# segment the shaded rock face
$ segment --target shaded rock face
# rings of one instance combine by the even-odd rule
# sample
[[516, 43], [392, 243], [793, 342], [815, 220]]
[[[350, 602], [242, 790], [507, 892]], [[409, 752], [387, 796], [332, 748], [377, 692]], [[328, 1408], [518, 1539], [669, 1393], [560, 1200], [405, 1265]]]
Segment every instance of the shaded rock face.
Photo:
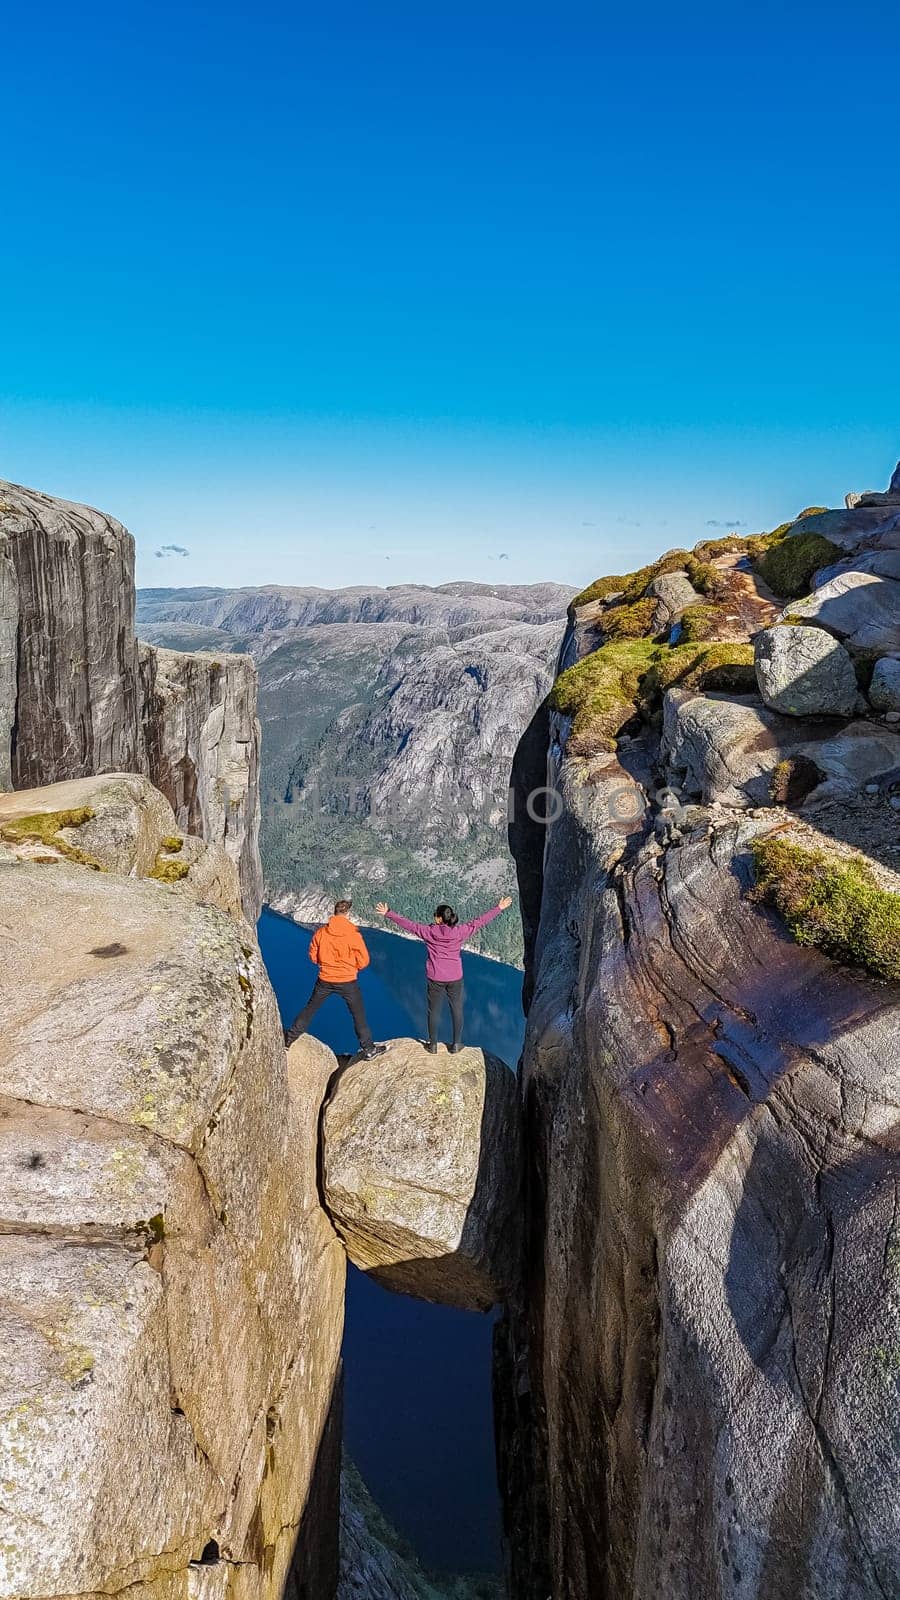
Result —
[[[517, 757], [517, 789], [551, 785], [560, 801], [552, 827], [513, 830], [528, 937], [526, 990], [531, 996], [521, 1079], [526, 1133], [525, 1286], [498, 1326], [495, 1388], [511, 1584], [516, 1600], [696, 1600], [696, 1596], [877, 1600], [900, 1591], [900, 1512], [895, 1491], [900, 1445], [895, 1402], [900, 1342], [897, 1085], [900, 1062], [900, 992], [797, 943], [754, 898], [750, 846], [755, 833], [791, 829], [827, 852], [866, 852], [883, 889], [899, 893], [897, 823], [887, 797], [898, 777], [896, 732], [853, 695], [853, 719], [782, 716], [753, 695], [674, 687], [663, 696], [663, 728], [651, 713], [612, 749], [577, 756], [568, 749], [569, 720], [552, 711], [546, 740], [529, 736]], [[574, 664], [596, 650], [601, 616], [573, 620], [560, 660]], [[884, 512], [826, 513], [851, 541], [885, 532]], [[792, 812], [771, 807], [770, 783], [783, 777]]]
[[432, 1056], [415, 1040], [395, 1040], [386, 1055], [373, 1062], [360, 1061], [341, 1072], [324, 1110], [322, 1144], [325, 1203], [352, 1262], [386, 1287], [461, 1309], [485, 1310], [507, 1297], [518, 1276], [520, 1236], [521, 1138], [515, 1077], [501, 1060], [473, 1048]]
[[259, 735], [255, 709], [256, 684], [253, 663], [197, 657], [157, 659], [153, 651], [143, 646], [140, 662], [134, 628], [133, 540], [121, 524], [99, 512], [0, 482], [0, 787], [22, 789], [109, 772], [138, 772], [147, 775], [172, 803], [181, 829], [223, 846], [239, 868], [246, 915], [254, 921], [260, 908], [258, 764]]
[[[142, 1600], [211, 1596], [258, 1600], [333, 1592], [337, 1568], [336, 1511], [344, 1252], [318, 1202], [315, 1153], [319, 1105], [336, 1062], [324, 1047], [303, 1040], [286, 1065], [277, 1008], [257, 947], [246, 926], [163, 885], [61, 861], [54, 867], [17, 859], [0, 863], [0, 927], [6, 930], [0, 1050], [0, 1309], [5, 1357], [0, 1378], [0, 1472], [5, 1486], [0, 1593], [16, 1600], [51, 1595], [95, 1597], [125, 1589]], [[305, 1505], [326, 1506], [331, 1516], [304, 1520]]]

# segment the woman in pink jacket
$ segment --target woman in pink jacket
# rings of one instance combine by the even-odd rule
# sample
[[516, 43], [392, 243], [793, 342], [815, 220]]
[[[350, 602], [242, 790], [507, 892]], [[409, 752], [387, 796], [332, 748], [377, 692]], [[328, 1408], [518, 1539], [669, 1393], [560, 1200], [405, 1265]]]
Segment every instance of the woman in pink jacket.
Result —
[[474, 933], [498, 916], [512, 904], [511, 898], [503, 897], [497, 905], [468, 922], [460, 923], [455, 909], [443, 903], [435, 909], [432, 923], [428, 925], [414, 922], [390, 910], [384, 901], [376, 906], [377, 912], [399, 927], [421, 939], [427, 947], [426, 976], [427, 980], [428, 1052], [437, 1054], [437, 1034], [443, 1000], [449, 1001], [452, 1023], [451, 1053], [456, 1053], [462, 1048], [461, 1039], [463, 1028], [463, 974], [461, 956], [462, 946]]

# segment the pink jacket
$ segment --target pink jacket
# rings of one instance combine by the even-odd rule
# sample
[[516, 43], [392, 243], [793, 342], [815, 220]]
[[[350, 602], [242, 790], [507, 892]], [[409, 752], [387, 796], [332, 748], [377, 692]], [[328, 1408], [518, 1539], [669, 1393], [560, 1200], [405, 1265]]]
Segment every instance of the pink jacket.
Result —
[[451, 928], [441, 923], [421, 924], [407, 919], [391, 910], [387, 914], [387, 919], [421, 939], [425, 943], [428, 953], [426, 968], [427, 978], [437, 982], [451, 982], [462, 978], [461, 950], [463, 945], [474, 933], [501, 914], [501, 907], [495, 906], [474, 919]]

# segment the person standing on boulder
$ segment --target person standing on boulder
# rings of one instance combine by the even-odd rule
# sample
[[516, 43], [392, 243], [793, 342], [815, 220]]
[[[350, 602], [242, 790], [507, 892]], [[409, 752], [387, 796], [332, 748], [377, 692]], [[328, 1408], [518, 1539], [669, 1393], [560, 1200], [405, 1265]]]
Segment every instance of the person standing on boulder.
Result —
[[463, 944], [477, 931], [510, 907], [512, 899], [504, 896], [497, 905], [468, 922], [460, 923], [456, 911], [450, 906], [442, 903], [434, 910], [432, 924], [416, 923], [389, 909], [385, 902], [377, 903], [377, 913], [422, 940], [426, 944], [427, 1012], [428, 1040], [426, 1047], [429, 1053], [436, 1054], [438, 1046], [437, 1035], [442, 1006], [445, 998], [449, 1004], [452, 1022], [451, 1053], [458, 1053], [462, 1048], [464, 996], [461, 954]]
[[318, 976], [309, 1000], [290, 1027], [284, 1031], [285, 1046], [289, 1046], [306, 1032], [313, 1017], [324, 1002], [333, 994], [341, 998], [349, 1010], [361, 1051], [365, 1059], [373, 1059], [385, 1052], [386, 1046], [375, 1044], [366, 1016], [364, 1002], [358, 979], [359, 972], [369, 964], [369, 954], [358, 928], [349, 918], [352, 902], [342, 898], [335, 903], [334, 912], [327, 924], [318, 928], [313, 935], [309, 949], [310, 960], [319, 967]]

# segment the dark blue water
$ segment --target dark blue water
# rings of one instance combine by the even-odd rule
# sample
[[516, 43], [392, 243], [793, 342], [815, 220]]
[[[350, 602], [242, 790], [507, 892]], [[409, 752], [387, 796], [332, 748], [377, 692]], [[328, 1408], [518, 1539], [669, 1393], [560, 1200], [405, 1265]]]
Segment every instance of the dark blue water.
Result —
[[[492, 1318], [433, 1306], [383, 1290], [353, 1268], [349, 1269], [345, 1334], [345, 1440], [378, 1503], [427, 1564], [449, 1572], [499, 1571], [499, 1511], [494, 1460], [490, 1380]], [[372, 965], [360, 975], [368, 1016], [376, 1038], [422, 1036], [425, 1025], [424, 951], [421, 944], [383, 932], [365, 930]], [[466, 990], [465, 1042], [483, 1046], [515, 1065], [523, 1042], [520, 972], [474, 955], [463, 955]], [[309, 933], [289, 920], [265, 910], [259, 924], [260, 944], [285, 1022], [292, 1020], [311, 990], [316, 974], [307, 957]], [[342, 1002], [334, 998], [317, 1014], [311, 1031], [338, 1053], [357, 1049], [351, 1021]]]

